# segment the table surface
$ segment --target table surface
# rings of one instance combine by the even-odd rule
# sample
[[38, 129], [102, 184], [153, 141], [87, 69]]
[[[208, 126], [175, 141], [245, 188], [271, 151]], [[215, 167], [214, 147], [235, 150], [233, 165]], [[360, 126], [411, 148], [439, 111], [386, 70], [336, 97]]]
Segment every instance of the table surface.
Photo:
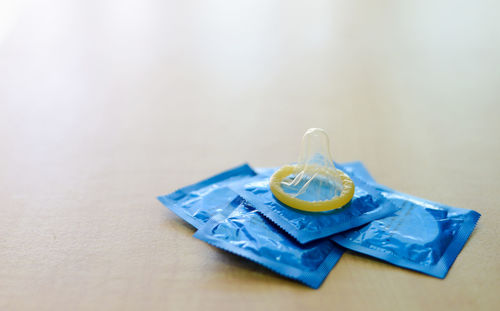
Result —
[[[211, 1], [2, 1], [0, 7], [0, 310], [252, 310], [414, 310], [494, 310], [500, 303], [500, 244], [498, 192], [500, 185], [500, 5], [494, 1], [448, 2], [421, 1]], [[309, 127], [323, 127], [331, 135], [334, 158], [338, 161], [361, 160], [381, 184], [431, 200], [478, 211], [483, 217], [444, 281], [350, 252], [345, 254], [318, 291], [278, 276], [266, 269], [192, 238], [194, 230], [155, 200], [158, 196], [244, 162], [257, 167], [279, 165], [296, 160], [302, 133]]]

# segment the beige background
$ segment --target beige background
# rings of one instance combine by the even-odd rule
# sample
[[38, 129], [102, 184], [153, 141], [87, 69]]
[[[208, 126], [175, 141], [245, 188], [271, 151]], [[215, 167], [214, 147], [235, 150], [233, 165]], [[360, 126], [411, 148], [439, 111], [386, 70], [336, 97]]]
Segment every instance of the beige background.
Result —
[[[500, 151], [500, 5], [495, 1], [59, 1], [0, 1], [0, 310], [293, 310], [495, 310], [500, 303], [499, 221]], [[483, 215], [476, 230], [444, 281], [351, 253], [346, 253], [318, 291], [280, 277], [261, 267], [192, 239], [193, 230], [154, 198], [246, 161], [255, 166], [273, 166], [296, 160], [301, 134], [309, 127], [323, 127], [330, 133], [336, 161], [362, 160], [380, 183], [418, 196], [459, 207], [475, 209]]]

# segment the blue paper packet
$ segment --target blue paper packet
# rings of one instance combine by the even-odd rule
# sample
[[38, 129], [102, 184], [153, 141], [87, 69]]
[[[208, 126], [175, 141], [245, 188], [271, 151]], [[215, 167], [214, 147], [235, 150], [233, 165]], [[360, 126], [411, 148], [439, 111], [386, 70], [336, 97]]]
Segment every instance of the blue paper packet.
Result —
[[[373, 187], [355, 175], [351, 176], [355, 184], [355, 191], [353, 199], [346, 206], [332, 211], [319, 213], [310, 213], [301, 211], [288, 207], [276, 199], [269, 188], [269, 177], [258, 175], [250, 179], [230, 184], [229, 187], [241, 196], [266, 217], [283, 229], [301, 243], [305, 243], [322, 238], [363, 225], [376, 219], [382, 218], [394, 212], [397, 208]], [[358, 163], [347, 165], [354, 172]], [[337, 165], [338, 169], [345, 170], [344, 165]]]
[[213, 215], [217, 213], [227, 214], [231, 211], [227, 209], [228, 204], [237, 197], [236, 193], [225, 186], [229, 184], [256, 176], [257, 174], [248, 164], [244, 164], [235, 168], [228, 170], [209, 178], [189, 186], [184, 187], [170, 194], [158, 197], [158, 200], [180, 217], [196, 228], [202, 226]]
[[301, 245], [287, 235], [275, 225], [265, 218], [242, 198], [238, 196], [229, 205], [227, 210], [231, 210], [230, 215], [216, 214], [194, 234], [195, 237], [210, 244], [258, 263], [279, 274], [303, 283], [313, 288], [318, 288], [343, 254], [343, 250], [331, 241], [326, 239]]
[[481, 214], [471, 210], [456, 208], [433, 202], [398, 192], [381, 185], [374, 185], [381, 194], [397, 206], [398, 210], [388, 217], [376, 220], [364, 226], [335, 235], [331, 239], [340, 245], [348, 249], [378, 258], [398, 266], [410, 269], [440, 278], [444, 278], [474, 229]]

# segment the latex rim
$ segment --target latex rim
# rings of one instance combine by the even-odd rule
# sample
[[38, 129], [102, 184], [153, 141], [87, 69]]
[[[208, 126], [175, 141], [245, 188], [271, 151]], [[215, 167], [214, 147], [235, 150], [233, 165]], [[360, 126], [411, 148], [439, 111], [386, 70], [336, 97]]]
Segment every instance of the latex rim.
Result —
[[283, 179], [293, 173], [297, 167], [290, 165], [285, 165], [275, 172], [270, 179], [270, 189], [276, 198], [283, 203], [293, 208], [304, 211], [313, 212], [322, 212], [340, 208], [350, 202], [354, 194], [355, 187], [353, 182], [348, 175], [339, 170], [335, 169], [321, 168], [325, 173], [337, 175], [342, 180], [343, 189], [340, 195], [329, 200], [317, 201], [306, 201], [290, 195], [285, 192], [281, 186]]

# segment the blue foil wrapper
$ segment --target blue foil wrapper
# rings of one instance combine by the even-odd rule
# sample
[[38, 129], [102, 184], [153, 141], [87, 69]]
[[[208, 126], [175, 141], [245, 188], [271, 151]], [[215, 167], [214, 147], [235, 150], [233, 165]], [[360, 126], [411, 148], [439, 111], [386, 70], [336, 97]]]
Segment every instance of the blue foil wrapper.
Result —
[[363, 164], [363, 163], [359, 161], [354, 161], [356, 162], [349, 162], [341, 164], [334, 164], [338, 167], [342, 168], [342, 170], [350, 176], [354, 176], [366, 182], [370, 182], [375, 183], [375, 180]]
[[456, 208], [433, 202], [395, 191], [387, 187], [376, 184], [370, 174], [361, 162], [354, 162], [344, 167], [347, 173], [353, 175], [373, 184], [376, 189], [389, 200], [399, 207], [398, 211], [387, 217], [375, 221], [362, 227], [350, 230], [333, 236], [332, 240], [349, 249], [386, 261], [395, 265], [431, 275], [440, 278], [444, 278], [472, 232], [481, 214], [471, 210]]
[[195, 237], [210, 244], [253, 261], [264, 266], [281, 275], [301, 282], [313, 288], [318, 288], [341, 257], [343, 250], [327, 239], [306, 244], [300, 244], [286, 234], [275, 225], [266, 219], [242, 198], [238, 197], [229, 204], [227, 209], [233, 211], [228, 215], [216, 214], [194, 234]]
[[249, 165], [245, 164], [229, 170], [228, 170], [209, 178], [189, 186], [184, 187], [170, 194], [158, 197], [158, 200], [180, 217], [196, 228], [200, 227], [210, 219], [215, 213], [226, 214], [230, 212], [227, 208], [229, 203], [237, 197], [237, 194], [225, 186], [238, 181], [243, 181], [251, 177], [255, 177], [257, 174]]
[[[258, 168], [254, 171], [247, 163], [228, 170], [209, 178], [177, 190], [170, 194], [158, 197], [159, 201], [173, 212], [196, 228], [201, 226], [214, 214], [219, 213], [227, 215], [231, 210], [228, 209], [228, 204], [239, 195], [225, 186], [247, 180], [258, 175], [261, 178], [269, 178], [277, 168]], [[352, 162], [344, 165], [346, 169], [355, 170], [361, 169], [360, 174], [364, 174], [366, 171], [360, 162]]]
[[399, 208], [396, 212], [389, 216], [372, 222], [364, 226], [335, 235], [332, 240], [344, 247], [388, 262], [398, 266], [410, 269], [440, 278], [444, 278], [472, 232], [480, 216], [476, 211], [456, 208], [414, 197], [406, 194], [400, 193], [380, 185], [375, 185], [378, 191], [388, 200], [394, 203]]
[[[283, 229], [301, 243], [306, 243], [363, 225], [369, 222], [386, 216], [394, 212], [397, 208], [371, 185], [352, 175], [355, 186], [354, 198], [344, 207], [331, 211], [319, 213], [308, 213], [291, 208], [277, 200], [272, 193], [269, 186], [269, 176], [260, 174], [250, 179], [230, 184], [230, 188], [241, 196], [266, 217]], [[358, 161], [347, 165], [354, 172], [359, 165]], [[337, 164], [337, 168], [345, 171], [345, 167]]]

